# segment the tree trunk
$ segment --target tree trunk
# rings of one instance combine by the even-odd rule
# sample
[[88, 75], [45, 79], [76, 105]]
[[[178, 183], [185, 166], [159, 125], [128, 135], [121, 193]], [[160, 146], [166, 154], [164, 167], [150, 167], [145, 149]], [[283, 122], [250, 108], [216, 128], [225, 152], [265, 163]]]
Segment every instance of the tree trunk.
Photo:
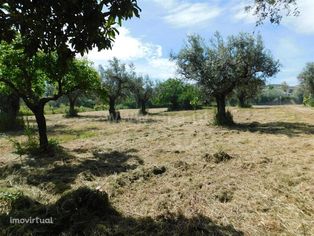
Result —
[[46, 120], [44, 114], [44, 105], [42, 104], [38, 105], [33, 111], [34, 112], [38, 128], [39, 138], [40, 143], [40, 147], [42, 151], [46, 151], [48, 148], [48, 140], [47, 133]]
[[179, 108], [178, 100], [175, 98], [171, 99], [170, 111], [171, 110], [178, 110]]
[[217, 109], [217, 113], [220, 117], [224, 118], [226, 117], [225, 100], [225, 96], [221, 95], [217, 96], [216, 95]]
[[13, 92], [8, 95], [0, 94], [0, 101], [1, 99], [0, 106], [0, 112], [6, 114], [7, 118], [7, 121], [5, 122], [5, 126], [3, 130], [7, 131], [19, 129], [23, 127], [22, 123], [18, 121], [18, 114], [20, 107], [20, 99], [18, 95]]
[[216, 98], [217, 106], [216, 123], [219, 125], [228, 125], [233, 123], [232, 118], [232, 117], [227, 116], [226, 109], [226, 99], [225, 95], [218, 95], [214, 98]]
[[115, 99], [113, 98], [109, 98], [109, 120], [113, 120], [117, 121], [121, 119], [120, 114], [119, 112], [116, 112], [115, 107]]
[[75, 105], [76, 99], [73, 99], [69, 97], [68, 96], [69, 100], [69, 117], [73, 117], [77, 116], [77, 113], [75, 109]]
[[238, 106], [242, 108], [246, 107], [245, 101], [245, 97], [243, 95], [239, 95], [238, 98]]
[[141, 103], [140, 114], [145, 115], [147, 114], [146, 107], [146, 102], [145, 101], [141, 101]]

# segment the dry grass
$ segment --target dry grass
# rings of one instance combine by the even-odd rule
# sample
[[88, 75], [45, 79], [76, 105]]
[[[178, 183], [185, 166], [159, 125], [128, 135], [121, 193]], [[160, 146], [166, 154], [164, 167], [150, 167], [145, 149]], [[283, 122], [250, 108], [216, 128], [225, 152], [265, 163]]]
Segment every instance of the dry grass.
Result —
[[[150, 217], [156, 220], [160, 215], [179, 214], [189, 219], [201, 214], [219, 225], [231, 225], [246, 235], [314, 235], [314, 110], [300, 106], [280, 106], [276, 107], [256, 107], [252, 109], [231, 108], [235, 121], [238, 125], [231, 128], [222, 128], [211, 125], [212, 110], [169, 112], [159, 109], [152, 109], [150, 115], [143, 117], [137, 117], [137, 110], [122, 110], [121, 114], [124, 119], [121, 123], [111, 123], [107, 121], [105, 112], [95, 112], [81, 113], [80, 118], [66, 119], [59, 115], [47, 115], [48, 128], [50, 137], [58, 139], [64, 149], [57, 157], [40, 161], [14, 155], [11, 145], [6, 136], [0, 137], [0, 191], [12, 192], [21, 191], [44, 204], [52, 203], [59, 199], [63, 192], [83, 186], [102, 190], [108, 193], [112, 206], [125, 217], [137, 218]], [[218, 162], [211, 157], [218, 153], [228, 154], [229, 157]], [[14, 138], [23, 139], [20, 133], [11, 133]], [[10, 209], [3, 205], [2, 211]]]

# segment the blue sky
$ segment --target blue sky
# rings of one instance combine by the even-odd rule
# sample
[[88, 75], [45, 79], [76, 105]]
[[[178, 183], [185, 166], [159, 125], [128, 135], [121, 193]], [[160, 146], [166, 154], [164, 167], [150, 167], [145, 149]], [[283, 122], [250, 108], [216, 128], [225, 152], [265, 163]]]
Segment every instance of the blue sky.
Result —
[[298, 0], [298, 6], [301, 13], [298, 17], [286, 17], [279, 26], [266, 23], [264, 25], [255, 27], [255, 17], [243, 10], [246, 5], [252, 1], [248, 0], [146, 0], [138, 0], [138, 3], [142, 10], [140, 19], [134, 18], [125, 22], [120, 30], [120, 34], [117, 38], [112, 51], [104, 51], [98, 52], [95, 49], [88, 54], [88, 58], [94, 62], [96, 67], [100, 64], [105, 65], [114, 55], [126, 63], [133, 62], [138, 73], [147, 74], [154, 79], [164, 80], [170, 77], [176, 76], [176, 69], [174, 63], [168, 60], [170, 52], [178, 52], [183, 45], [187, 35], [193, 33], [199, 34], [206, 39], [209, 39], [215, 31], [219, 31], [225, 37], [241, 32], [260, 33], [264, 40], [266, 48], [271, 51], [275, 59], [278, 59], [282, 65], [281, 72], [276, 75], [276, 77], [268, 79], [268, 83], [280, 83], [284, 81], [291, 85], [295, 85], [298, 83], [297, 76], [308, 61], [309, 62], [314, 61], [314, 0]]

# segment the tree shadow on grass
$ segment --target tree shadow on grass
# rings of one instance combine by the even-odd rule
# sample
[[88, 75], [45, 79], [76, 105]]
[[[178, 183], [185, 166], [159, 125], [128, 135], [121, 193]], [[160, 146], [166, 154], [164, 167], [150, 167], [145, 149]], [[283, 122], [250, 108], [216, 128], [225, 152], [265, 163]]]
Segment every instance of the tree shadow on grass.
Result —
[[24, 162], [20, 164], [17, 164], [0, 168], [1, 178], [5, 178], [10, 175], [25, 178], [27, 183], [27, 184], [37, 186], [54, 194], [61, 193], [71, 188], [71, 184], [79, 177], [84, 181], [93, 181], [96, 176], [101, 177], [136, 169], [138, 166], [143, 164], [143, 162], [139, 157], [134, 154], [136, 150], [130, 150], [123, 152], [114, 151], [110, 152], [103, 152], [93, 151], [93, 157], [79, 158], [60, 148], [59, 152], [55, 155], [51, 157], [34, 158], [30, 157], [26, 158]]
[[[236, 230], [232, 225], [224, 226], [216, 224], [210, 219], [202, 215], [198, 215], [192, 218], [187, 218], [182, 215], [169, 214], [160, 216], [155, 218], [147, 217], [125, 217], [111, 206], [106, 193], [86, 188], [80, 188], [72, 192], [66, 194], [53, 204], [47, 205], [43, 205], [26, 196], [21, 196], [12, 202], [12, 207], [9, 213], [0, 215], [0, 232], [4, 235], [107, 235], [218, 235], [244, 235], [243, 232]], [[29, 219], [30, 217], [36, 220], [36, 217], [43, 219], [52, 219], [53, 224], [40, 224], [36, 223], [30, 224], [10, 224], [10, 219]]]
[[256, 132], [270, 134], [281, 134], [286, 135], [290, 137], [302, 135], [303, 134], [310, 135], [314, 134], [314, 125], [309, 124], [305, 123], [289, 122], [271, 122], [265, 123], [254, 122], [250, 123], [239, 123], [232, 126], [228, 128], [243, 131]]

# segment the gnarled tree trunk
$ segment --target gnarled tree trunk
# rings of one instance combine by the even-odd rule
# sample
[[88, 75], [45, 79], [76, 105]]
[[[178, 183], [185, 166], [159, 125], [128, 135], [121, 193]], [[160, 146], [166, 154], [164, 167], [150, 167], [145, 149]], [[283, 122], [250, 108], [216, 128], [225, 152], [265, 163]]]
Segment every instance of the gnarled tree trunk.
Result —
[[77, 96], [71, 97], [72, 96], [68, 96], [69, 104], [69, 110], [68, 115], [69, 117], [73, 117], [77, 116], [77, 111], [75, 109], [75, 105], [77, 98]]
[[120, 112], [116, 112], [115, 107], [115, 98], [111, 97], [109, 99], [109, 120], [114, 121], [122, 120], [121, 119]]
[[139, 113], [142, 115], [146, 115], [147, 114], [146, 107], [146, 101], [142, 100], [140, 103], [140, 109]]
[[219, 125], [229, 125], [233, 123], [232, 117], [228, 115], [227, 116], [226, 109], [226, 96], [222, 94], [215, 96], [217, 104], [217, 110], [216, 119], [216, 123]]
[[18, 119], [18, 114], [20, 106], [20, 99], [18, 95], [16, 93], [12, 92], [13, 93], [7, 94], [9, 95], [3, 94], [0, 95], [0, 112], [5, 114], [7, 118], [7, 122], [5, 125], [4, 130], [7, 131], [13, 130], [17, 129], [22, 128], [22, 124], [19, 124]]
[[71, 98], [71, 100], [69, 100], [69, 114], [67, 114], [71, 117], [73, 117], [77, 115], [75, 109], [75, 100], [74, 102]]
[[225, 107], [226, 105], [225, 100], [225, 96], [223, 95], [217, 95], [216, 97], [217, 109], [217, 113], [218, 117], [220, 117], [223, 121], [226, 117], [226, 111]]
[[238, 98], [238, 106], [242, 108], [246, 107], [246, 105], [245, 96], [241, 95], [239, 95]]
[[40, 148], [42, 151], [46, 151], [48, 148], [48, 142], [47, 131], [46, 120], [44, 114], [44, 104], [42, 104], [40, 103], [32, 109], [33, 112], [35, 116], [38, 128], [39, 138], [40, 144]]

